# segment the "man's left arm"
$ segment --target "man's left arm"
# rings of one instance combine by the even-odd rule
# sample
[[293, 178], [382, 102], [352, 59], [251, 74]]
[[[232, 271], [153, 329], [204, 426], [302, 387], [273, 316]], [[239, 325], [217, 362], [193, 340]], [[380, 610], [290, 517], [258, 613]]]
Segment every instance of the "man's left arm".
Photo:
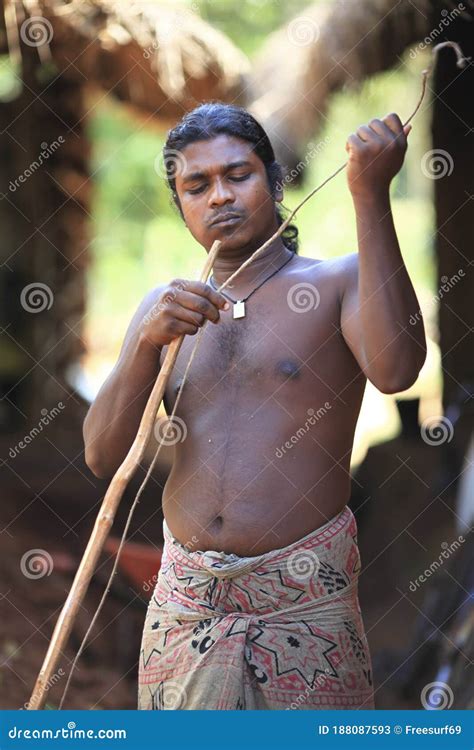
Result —
[[[341, 326], [343, 335], [367, 377], [382, 392], [393, 393], [407, 389], [414, 383], [426, 357], [426, 340], [419, 304], [401, 254], [392, 216], [389, 193], [390, 182], [402, 166], [407, 144], [407, 136], [411, 125], [404, 128], [397, 114], [389, 114], [382, 120], [372, 120], [368, 126], [362, 126], [348, 138], [346, 149], [349, 153], [347, 176], [356, 214], [358, 245], [357, 268], [344, 275], [345, 280], [341, 303]], [[417, 320], [416, 325], [410, 325], [412, 315]]]

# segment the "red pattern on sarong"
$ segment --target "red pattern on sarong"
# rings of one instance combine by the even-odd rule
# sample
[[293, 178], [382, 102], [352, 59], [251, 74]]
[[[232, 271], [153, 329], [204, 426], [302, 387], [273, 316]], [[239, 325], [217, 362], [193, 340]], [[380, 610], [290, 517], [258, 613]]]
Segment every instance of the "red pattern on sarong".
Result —
[[374, 707], [371, 662], [358, 599], [358, 578], [360, 567], [356, 520], [347, 505], [341, 512], [321, 527], [286, 547], [253, 557], [245, 557], [214, 551], [190, 551], [174, 538], [164, 520], [163, 527], [165, 544], [157, 583], [147, 610], [140, 653], [138, 709], [215, 709], [219, 710], [252, 709], [370, 709]]

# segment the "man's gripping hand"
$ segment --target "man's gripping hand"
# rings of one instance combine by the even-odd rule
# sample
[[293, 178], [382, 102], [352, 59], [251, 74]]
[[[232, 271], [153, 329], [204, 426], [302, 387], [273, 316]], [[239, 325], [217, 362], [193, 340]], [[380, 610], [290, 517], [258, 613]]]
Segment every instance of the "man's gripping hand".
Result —
[[174, 279], [168, 285], [145, 315], [141, 323], [140, 330], [142, 336], [156, 347], [160, 348], [183, 334], [195, 335], [206, 319], [216, 324], [220, 318], [220, 311], [229, 307], [229, 303], [223, 295], [213, 290], [211, 286], [201, 281]]
[[407, 137], [412, 125], [403, 126], [398, 114], [392, 113], [385, 116], [382, 120], [373, 118], [368, 125], [361, 125], [354, 134], [349, 135], [345, 148], [349, 155], [349, 159], [347, 167], [347, 177], [350, 190], [354, 198], [372, 197], [374, 193], [387, 192], [391, 181], [401, 168], [407, 147]]

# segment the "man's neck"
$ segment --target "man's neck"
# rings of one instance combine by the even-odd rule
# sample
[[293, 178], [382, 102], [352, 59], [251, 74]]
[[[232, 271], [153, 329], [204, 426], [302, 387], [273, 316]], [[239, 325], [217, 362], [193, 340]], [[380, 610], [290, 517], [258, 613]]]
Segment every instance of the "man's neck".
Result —
[[[231, 289], [235, 287], [244, 287], [264, 277], [266, 271], [270, 273], [283, 264], [294, 253], [286, 248], [281, 238], [278, 238], [253, 261], [236, 276], [235, 280], [227, 288]], [[215, 281], [219, 286], [225, 281], [251, 256], [253, 251], [246, 251], [243, 250], [230, 257], [224, 255], [220, 258], [218, 253], [218, 255], [213, 266], [212, 274]]]

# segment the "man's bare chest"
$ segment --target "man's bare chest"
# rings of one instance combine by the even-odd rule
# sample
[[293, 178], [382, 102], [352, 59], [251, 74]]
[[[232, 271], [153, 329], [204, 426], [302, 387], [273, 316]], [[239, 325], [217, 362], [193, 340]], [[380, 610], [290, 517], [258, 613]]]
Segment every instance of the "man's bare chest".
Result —
[[273, 305], [273, 314], [268, 314], [268, 306], [254, 302], [253, 307], [248, 306], [245, 318], [233, 319], [230, 311], [215, 325], [208, 322], [202, 332], [199, 344], [183, 386], [184, 373], [197, 337], [185, 337], [174, 369], [169, 380], [165, 400], [167, 411], [171, 408], [181, 387], [181, 408], [190, 408], [197, 402], [207, 401], [214, 404], [221, 399], [229, 399], [237, 393], [244, 394], [246, 398], [258, 397], [279, 398], [283, 401], [299, 398], [306, 392], [326, 397], [328, 392], [333, 390], [335, 373], [347, 364], [347, 348], [337, 328], [337, 310], [326, 307], [303, 316]]

